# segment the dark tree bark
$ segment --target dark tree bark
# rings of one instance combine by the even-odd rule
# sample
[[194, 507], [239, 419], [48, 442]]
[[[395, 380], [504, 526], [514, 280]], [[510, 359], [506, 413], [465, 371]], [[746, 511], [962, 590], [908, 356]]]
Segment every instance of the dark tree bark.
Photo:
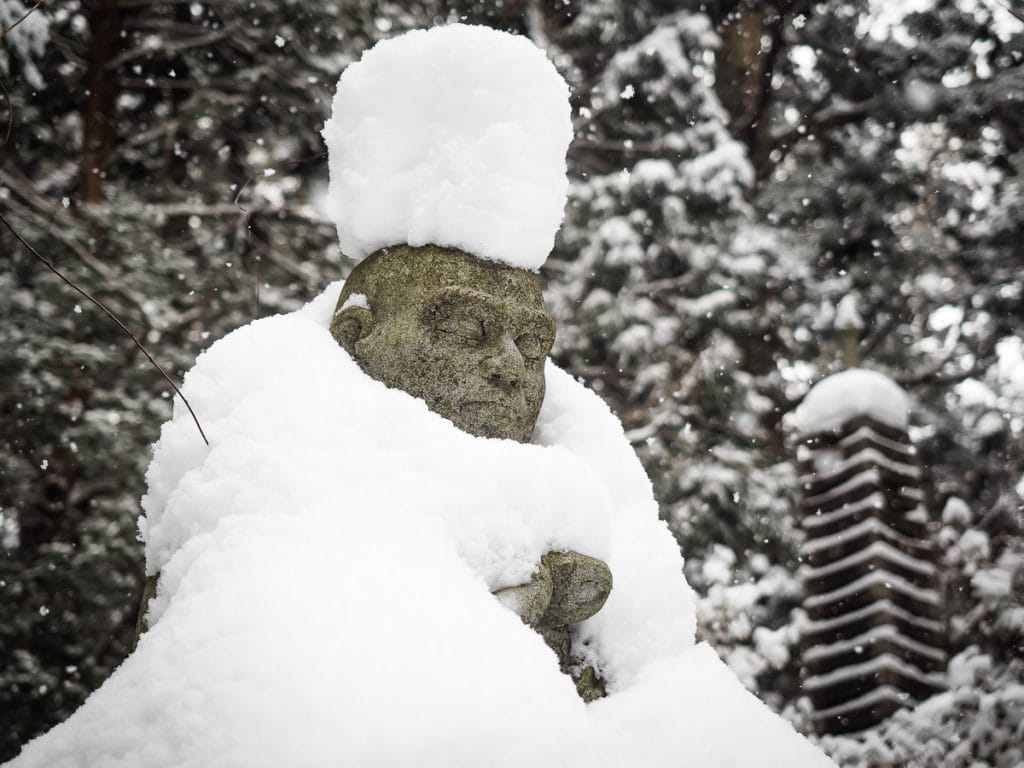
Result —
[[79, 201], [85, 203], [95, 203], [103, 200], [103, 184], [114, 146], [116, 131], [117, 72], [113, 64], [118, 52], [122, 22], [119, 0], [94, 0], [90, 9], [91, 42], [84, 82], [84, 98], [81, 109], [82, 125], [82, 141], [78, 191]]
[[762, 11], [757, 9], [741, 8], [725, 18], [718, 29], [723, 43], [717, 60], [716, 89], [720, 100], [732, 118], [733, 133], [743, 133], [756, 118], [762, 100], [763, 82], [766, 65], [766, 58], [762, 46], [762, 37], [765, 33], [765, 22]]
[[800, 0], [782, 0], [772, 4], [740, 2], [722, 2], [713, 14], [722, 43], [716, 66], [716, 92], [730, 116], [730, 132], [749, 147], [751, 159], [761, 179], [769, 162], [769, 155], [774, 147], [768, 115], [772, 100], [772, 81], [785, 46], [784, 31], [786, 22], [806, 4]]

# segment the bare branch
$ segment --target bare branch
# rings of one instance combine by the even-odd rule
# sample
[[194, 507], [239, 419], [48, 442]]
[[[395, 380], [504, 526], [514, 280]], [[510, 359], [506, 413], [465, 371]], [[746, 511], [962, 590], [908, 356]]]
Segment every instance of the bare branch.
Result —
[[5, 151], [13, 131], [14, 121], [14, 106], [5, 83], [0, 77], [0, 90], [1, 88], [8, 105], [8, 116], [7, 127], [3, 141], [0, 145], [0, 158], [2, 158], [2, 153]]
[[296, 205], [275, 205], [258, 203], [243, 210], [232, 203], [216, 203], [212, 204], [196, 203], [165, 203], [161, 204], [145, 204], [140, 210], [160, 216], [175, 217], [196, 215], [202, 217], [228, 217], [248, 215], [260, 215], [302, 220], [317, 225], [328, 226], [330, 222], [318, 216], [312, 207]]
[[580, 138], [573, 141], [571, 145], [572, 149], [585, 149], [599, 151], [631, 152], [657, 154], [669, 154], [673, 150], [661, 143], [649, 142], [636, 142], [629, 140], [610, 140], [595, 138]]
[[882, 101], [877, 97], [873, 97], [858, 103], [825, 108], [814, 114], [794, 129], [775, 134], [772, 138], [772, 147], [780, 152], [780, 158], [757, 169], [759, 178], [767, 178], [771, 173], [802, 139], [829, 129], [843, 126], [863, 120], [875, 111]]
[[155, 127], [138, 133], [122, 142], [128, 146], [144, 146], [166, 135], [172, 135], [176, 133], [180, 126], [180, 121], [172, 118], [171, 120], [159, 121]]
[[861, 357], [865, 360], [871, 357], [877, 348], [885, 339], [888, 335], [896, 326], [900, 319], [898, 313], [886, 313], [883, 323], [875, 323], [871, 332], [865, 339], [861, 341], [860, 350]]
[[[909, 371], [905, 373], [897, 373], [893, 377], [898, 384], [905, 387], [923, 383], [936, 377], [956, 355], [958, 351], [956, 344], [960, 337], [960, 326], [957, 326], [944, 354], [936, 361], [915, 371]], [[964, 378], [968, 377], [974, 373], [972, 369]]]
[[143, 299], [118, 281], [118, 277], [113, 271], [73, 237], [69, 235], [58, 225], [64, 223], [74, 227], [70, 222], [62, 221], [64, 212], [60, 206], [52, 204], [33, 190], [29, 181], [0, 170], [0, 181], [4, 184], [26, 203], [32, 209], [25, 209], [22, 214], [31, 218], [36, 225], [61, 242], [72, 252], [92, 271], [102, 277], [115, 292], [135, 307], [143, 317], [147, 317]]
[[4, 29], [0, 34], [0, 39], [3, 39], [11, 31], [19, 25], [38, 9], [48, 1], [46, 0], [38, 0], [35, 5], [29, 9], [20, 17]]
[[[231, 33], [233, 29], [223, 28], [204, 35], [198, 35], [186, 40], [165, 42], [157, 49], [167, 53], [172, 53], [197, 47], [202, 47], [226, 39]], [[133, 60], [151, 55], [155, 49], [146, 45], [124, 52], [109, 62], [106, 69], [111, 70]]]
[[1024, 12], [1016, 10], [1010, 7], [1007, 3], [1002, 0], [994, 0], [997, 4], [1004, 8], [1004, 10], [1012, 15], [1020, 21], [1024, 22]]
[[195, 0], [120, 0], [120, 6], [123, 8], [133, 8], [149, 6], [160, 4], [161, 5], [190, 5]]
[[186, 406], [204, 442], [209, 446], [209, 442], [193, 409], [188, 401], [163, 367], [156, 361], [148, 350], [125, 323], [111, 310], [105, 305], [62, 273], [52, 262], [40, 253], [18, 232], [4, 215], [0, 212], [0, 220], [15, 237], [27, 249], [55, 275], [63, 282], [106, 314], [122, 331], [126, 333], [136, 346], [163, 377]]

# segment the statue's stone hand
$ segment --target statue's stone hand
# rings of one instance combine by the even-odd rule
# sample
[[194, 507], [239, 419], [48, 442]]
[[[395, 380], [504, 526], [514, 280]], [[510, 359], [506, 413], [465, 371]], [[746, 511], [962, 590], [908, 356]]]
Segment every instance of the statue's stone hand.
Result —
[[612, 589], [612, 575], [606, 563], [598, 559], [570, 550], [563, 552], [550, 552], [543, 556], [531, 580], [524, 584], [498, 590], [493, 593], [503, 605], [517, 614], [527, 624], [535, 629], [557, 656], [561, 670], [572, 677], [581, 698], [587, 702], [606, 696], [604, 681], [592, 667], [574, 664], [569, 627], [594, 615], [603, 607]]
[[571, 550], [563, 552], [551, 552], [543, 556], [541, 564], [550, 571], [552, 595], [546, 609], [537, 624], [542, 627], [560, 627], [579, 623], [596, 614], [604, 605], [612, 589], [612, 574], [606, 563], [598, 559]]
[[553, 587], [552, 575], [550, 569], [542, 560], [530, 581], [524, 584], [497, 590], [493, 593], [498, 599], [501, 604], [518, 615], [526, 625], [535, 626], [548, 608], [552, 597]]

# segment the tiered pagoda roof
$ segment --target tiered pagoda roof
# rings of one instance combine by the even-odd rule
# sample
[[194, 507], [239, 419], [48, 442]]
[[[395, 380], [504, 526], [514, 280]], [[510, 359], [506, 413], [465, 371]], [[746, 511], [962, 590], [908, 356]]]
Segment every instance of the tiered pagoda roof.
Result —
[[[941, 600], [915, 450], [904, 428], [891, 417], [895, 410], [890, 403], [880, 419], [866, 407], [837, 424], [835, 419], [820, 419], [825, 428], [814, 430], [814, 422], [803, 422], [804, 437], [798, 452], [803, 496], [799, 511], [806, 538], [801, 548], [806, 613], [810, 621], [804, 633], [804, 687], [813, 704], [817, 730], [826, 733], [854, 732], [871, 726], [901, 707], [943, 690], [946, 659]], [[827, 415], [820, 401], [813, 407]]]

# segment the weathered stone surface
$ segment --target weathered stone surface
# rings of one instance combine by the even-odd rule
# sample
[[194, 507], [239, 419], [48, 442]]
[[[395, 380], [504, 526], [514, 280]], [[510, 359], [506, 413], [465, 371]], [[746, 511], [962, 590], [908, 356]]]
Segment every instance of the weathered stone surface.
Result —
[[[452, 421], [456, 427], [476, 436], [530, 442], [544, 396], [544, 364], [555, 337], [555, 324], [546, 310], [536, 275], [526, 270], [483, 260], [453, 248], [397, 245], [379, 250], [358, 265], [346, 281], [329, 328], [333, 336], [370, 377], [424, 400], [430, 409]], [[587, 702], [605, 695], [604, 684], [594, 669], [571, 657], [571, 627], [599, 612], [610, 594], [613, 579], [605, 562], [573, 551], [546, 553], [529, 582], [496, 591], [496, 597], [538, 632], [557, 655], [562, 671], [572, 676], [581, 697]], [[135, 639], [147, 629], [145, 614], [160, 574], [147, 578]]]
[[[433, 246], [415, 247], [400, 245], [379, 250], [360, 263], [347, 279], [331, 325], [332, 335], [369, 376], [424, 400], [430, 408], [472, 435], [530, 441], [544, 396], [544, 361], [554, 340], [555, 326], [545, 308], [536, 276], [528, 271], [482, 260], [456, 249]], [[556, 654], [562, 671], [572, 675], [582, 699], [589, 701], [604, 695], [604, 684], [593, 668], [573, 663], [570, 627], [595, 614], [604, 604], [612, 589], [612, 576], [605, 562], [571, 551], [547, 553], [529, 582], [496, 591], [495, 596], [541, 635]]]
[[[544, 396], [544, 362], [554, 340], [555, 325], [544, 306], [541, 290], [534, 273], [495, 262], [487, 262], [455, 249], [432, 246], [414, 247], [402, 245], [381, 249], [359, 264], [346, 281], [331, 327], [332, 334], [369, 376], [424, 400], [431, 409], [472, 435], [529, 442]], [[366, 296], [368, 307], [349, 299], [359, 294]]]
[[607, 565], [601, 560], [573, 551], [547, 553], [541, 561], [551, 572], [552, 596], [547, 609], [538, 623], [543, 626], [567, 626], [581, 622], [597, 613], [606, 601], [612, 588], [612, 575]]
[[497, 590], [494, 594], [507, 607], [519, 615], [525, 623], [536, 627], [551, 628], [564, 627], [581, 622], [597, 613], [607, 600], [612, 587], [612, 575], [606, 564], [601, 560], [573, 551], [546, 553], [529, 583]]
[[497, 590], [493, 593], [504, 606], [518, 615], [523, 622], [531, 626], [536, 626], [548, 608], [552, 598], [553, 586], [551, 570], [542, 562], [530, 581], [524, 584]]
[[548, 553], [543, 557], [531, 580], [525, 584], [499, 590], [494, 593], [502, 604], [517, 613], [523, 621], [533, 627], [555, 653], [562, 671], [572, 676], [580, 696], [588, 702], [605, 695], [604, 682], [591, 666], [583, 666], [573, 657], [570, 627], [596, 614], [604, 604], [610, 594], [612, 586], [612, 575], [606, 564], [601, 560], [572, 551]]
[[583, 667], [578, 674], [572, 674], [575, 683], [578, 695], [587, 703], [603, 697], [607, 695], [605, 684], [603, 680], [591, 666]]

